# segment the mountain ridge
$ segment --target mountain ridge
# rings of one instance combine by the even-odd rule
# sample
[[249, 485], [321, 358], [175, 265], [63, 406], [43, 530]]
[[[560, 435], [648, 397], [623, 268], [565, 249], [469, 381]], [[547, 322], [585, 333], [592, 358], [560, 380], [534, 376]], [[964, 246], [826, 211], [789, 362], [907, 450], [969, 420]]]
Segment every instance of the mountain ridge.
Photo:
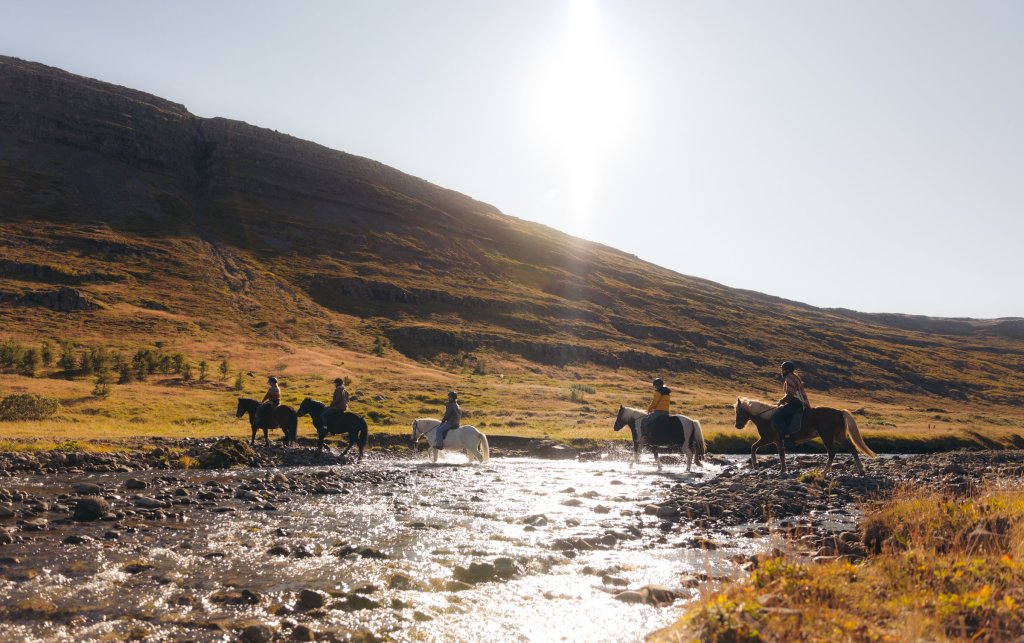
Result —
[[782, 358], [796, 358], [815, 387], [968, 397], [1019, 404], [1024, 378], [1016, 367], [1024, 356], [1024, 320], [963, 320], [824, 309], [672, 272], [602, 244], [574, 238], [551, 227], [505, 215], [492, 206], [374, 161], [239, 121], [194, 116], [179, 103], [28, 62], [0, 56], [0, 220], [5, 228], [0, 247], [0, 299], [18, 302], [41, 287], [72, 287], [98, 306], [52, 318], [30, 304], [15, 306], [7, 327], [23, 335], [118, 331], [120, 337], [213, 337], [334, 343], [365, 348], [382, 336], [408, 357], [430, 360], [442, 353], [491, 351], [549, 364], [584, 363], [744, 382], [774, 371]]

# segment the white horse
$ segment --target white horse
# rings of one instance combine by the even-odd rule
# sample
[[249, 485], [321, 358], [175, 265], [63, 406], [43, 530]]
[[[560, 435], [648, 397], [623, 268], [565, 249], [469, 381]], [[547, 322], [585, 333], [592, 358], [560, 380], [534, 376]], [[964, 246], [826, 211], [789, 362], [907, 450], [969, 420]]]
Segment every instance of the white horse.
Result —
[[678, 447], [687, 459], [687, 472], [690, 472], [694, 461], [701, 467], [706, 450], [706, 446], [702, 433], [700, 422], [683, 415], [668, 416], [676, 422], [652, 424], [648, 427], [646, 436], [640, 437], [640, 424], [647, 414], [644, 410], [621, 406], [612, 430], [619, 431], [625, 426], [629, 426], [632, 432], [634, 445], [634, 457], [629, 466], [639, 463], [640, 452], [643, 446], [649, 446], [654, 454], [658, 470], [662, 470], [657, 447]]
[[[449, 430], [444, 439], [444, 450], [464, 451], [471, 463], [475, 459], [480, 462], [485, 463], [489, 461], [489, 445], [486, 436], [473, 426], [464, 425]], [[425, 437], [430, 447], [430, 454], [433, 462], [437, 463], [438, 451], [434, 446], [434, 434], [437, 428], [441, 424], [440, 420], [429, 418], [419, 418], [412, 421], [412, 440], [413, 446]]]

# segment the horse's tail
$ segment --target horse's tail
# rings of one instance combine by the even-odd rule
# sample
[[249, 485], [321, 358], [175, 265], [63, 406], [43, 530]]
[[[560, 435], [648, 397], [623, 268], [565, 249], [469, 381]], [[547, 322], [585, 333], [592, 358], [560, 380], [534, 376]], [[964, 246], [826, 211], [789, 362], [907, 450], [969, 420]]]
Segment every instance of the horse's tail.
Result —
[[489, 462], [490, 455], [489, 452], [489, 445], [488, 440], [485, 434], [480, 433], [480, 439], [478, 445], [478, 449], [481, 453], [483, 457], [482, 463], [486, 463]]
[[706, 453], [706, 444], [703, 436], [700, 422], [697, 420], [692, 420], [692, 432], [690, 438], [690, 449], [694, 454], [695, 460], [698, 464], [702, 463]]
[[858, 450], [864, 454], [872, 458], [877, 457], [877, 454], [867, 446], [862, 437], [852, 414], [848, 410], [843, 410], [842, 413], [847, 433], [851, 441]]

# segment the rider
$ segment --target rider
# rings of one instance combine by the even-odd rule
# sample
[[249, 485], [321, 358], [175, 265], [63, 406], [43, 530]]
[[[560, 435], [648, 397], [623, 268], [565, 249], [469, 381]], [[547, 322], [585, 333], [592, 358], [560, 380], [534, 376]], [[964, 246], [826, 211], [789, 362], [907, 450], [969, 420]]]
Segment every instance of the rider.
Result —
[[349, 403], [349, 395], [346, 389], [342, 378], [336, 378], [334, 381], [335, 387], [331, 403], [326, 409], [321, 419], [326, 427], [329, 424], [330, 420], [346, 411]]
[[794, 415], [811, 407], [810, 406], [801, 378], [795, 372], [796, 366], [792, 361], [787, 361], [782, 364], [782, 373], [784, 381], [783, 387], [785, 395], [779, 402], [779, 410], [772, 415], [772, 423], [779, 435], [784, 436]]
[[278, 385], [278, 381], [276, 377], [270, 376], [268, 380], [269, 387], [267, 392], [261, 401], [261, 405], [257, 409], [255, 416], [257, 426], [259, 426], [264, 416], [280, 404], [281, 391]]
[[670, 398], [671, 390], [665, 386], [662, 378], [655, 378], [652, 382], [655, 392], [651, 402], [648, 407], [647, 411], [648, 415], [641, 420], [640, 437], [646, 437], [647, 428], [650, 424], [658, 419], [669, 415], [670, 407]]
[[448, 400], [443, 418], [442, 417], [441, 423], [437, 428], [435, 436], [435, 443], [434, 447], [439, 450], [443, 449], [443, 444], [444, 438], [448, 431], [454, 428], [458, 428], [461, 422], [462, 412], [458, 402], [458, 394], [453, 391], [448, 393]]

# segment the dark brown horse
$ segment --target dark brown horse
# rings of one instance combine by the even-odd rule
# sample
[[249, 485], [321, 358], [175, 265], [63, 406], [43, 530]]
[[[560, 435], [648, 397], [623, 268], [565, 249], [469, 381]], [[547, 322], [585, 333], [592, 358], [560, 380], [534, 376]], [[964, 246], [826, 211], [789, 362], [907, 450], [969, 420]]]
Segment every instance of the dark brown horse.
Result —
[[264, 414], [257, 426], [256, 412], [260, 405], [259, 401], [249, 398], [238, 398], [238, 405], [236, 411], [236, 417], [240, 418], [248, 412], [252, 433], [250, 444], [254, 444], [258, 430], [262, 428], [266, 445], [269, 445], [268, 430], [280, 428], [284, 431], [284, 443], [286, 447], [296, 442], [298, 421], [295, 410], [286, 405], [279, 405], [270, 412]]
[[[820, 436], [828, 453], [828, 461], [824, 472], [829, 475], [835, 454], [841, 447], [849, 448], [859, 471], [863, 476], [864, 470], [857, 451], [873, 458], [877, 456], [864, 442], [860, 434], [853, 416], [849, 411], [825, 407], [814, 407], [804, 411], [802, 423], [798, 432], [785, 438], [793, 442], [804, 442]], [[746, 398], [738, 398], [735, 406], [736, 418], [735, 425], [737, 429], [742, 429], [750, 420], [755, 424], [760, 437], [751, 447], [751, 466], [756, 466], [756, 450], [765, 445], [774, 443], [778, 450], [782, 472], [786, 471], [784, 443], [770, 419], [779, 407]]]

